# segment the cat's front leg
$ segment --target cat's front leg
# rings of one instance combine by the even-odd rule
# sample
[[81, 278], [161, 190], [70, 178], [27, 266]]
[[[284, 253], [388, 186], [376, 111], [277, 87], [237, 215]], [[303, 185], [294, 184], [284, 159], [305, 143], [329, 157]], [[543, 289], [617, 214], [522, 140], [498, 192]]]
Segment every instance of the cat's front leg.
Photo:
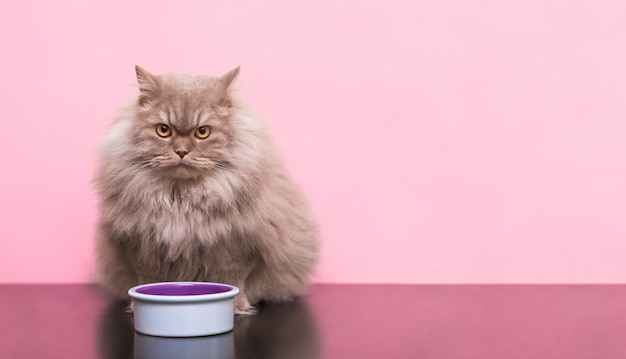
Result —
[[209, 281], [214, 280], [218, 282], [224, 283], [236, 286], [239, 290], [239, 294], [235, 298], [234, 302], [235, 306], [234, 311], [235, 315], [243, 316], [256, 314], [258, 311], [256, 307], [250, 303], [246, 291], [245, 285], [246, 279], [253, 267], [249, 261], [238, 260], [234, 260], [227, 263], [221, 263], [219, 272], [212, 275], [209, 279]]
[[250, 304], [246, 295], [240, 291], [240, 292], [235, 298], [235, 315], [244, 316], [257, 314], [258, 310], [256, 307]]
[[231, 279], [222, 277], [220, 282], [233, 285], [239, 288], [239, 294], [235, 297], [234, 302], [234, 314], [240, 316], [254, 315], [258, 312], [257, 308], [249, 302], [246, 292], [245, 287], [244, 280], [229, 278]]
[[128, 290], [132, 287], [138, 284], [138, 275], [135, 266], [129, 258], [128, 251], [123, 241], [102, 229], [100, 227], [97, 235], [96, 280], [98, 284], [115, 297], [121, 300], [127, 301], [131, 299], [128, 295]]

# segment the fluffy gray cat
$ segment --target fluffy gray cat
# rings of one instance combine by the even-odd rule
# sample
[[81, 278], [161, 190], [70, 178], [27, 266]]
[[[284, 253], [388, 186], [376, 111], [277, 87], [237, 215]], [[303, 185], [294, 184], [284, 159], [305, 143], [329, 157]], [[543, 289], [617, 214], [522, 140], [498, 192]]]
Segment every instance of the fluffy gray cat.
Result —
[[94, 181], [99, 197], [100, 216], [97, 227], [97, 280], [104, 288], [116, 296], [127, 298], [127, 290], [134, 285], [159, 281], [212, 281], [237, 285], [241, 291], [235, 301], [235, 311], [238, 315], [255, 313], [254, 304], [261, 301], [276, 302], [285, 301], [304, 294], [317, 257], [318, 234], [314, 218], [303, 195], [289, 178], [260, 118], [235, 93], [232, 85], [239, 72], [237, 68], [220, 77], [189, 76], [175, 74], [153, 75], [137, 66], [136, 71], [140, 92], [123, 109], [106, 134], [99, 149], [99, 162]]

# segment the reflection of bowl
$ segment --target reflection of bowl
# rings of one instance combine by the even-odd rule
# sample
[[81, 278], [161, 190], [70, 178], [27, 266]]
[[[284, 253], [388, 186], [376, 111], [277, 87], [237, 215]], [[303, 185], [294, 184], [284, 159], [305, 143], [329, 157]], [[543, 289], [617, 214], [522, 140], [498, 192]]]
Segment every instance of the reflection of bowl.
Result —
[[235, 359], [235, 348], [232, 332], [224, 334], [212, 336], [185, 338], [173, 338], [148, 336], [136, 333], [134, 339], [134, 359], [169, 359], [173, 358], [182, 359]]
[[201, 282], [165, 282], [141, 285], [132, 288], [128, 291], [134, 303], [134, 325], [137, 332], [149, 335], [168, 337], [187, 337], [213, 335], [227, 332], [233, 329], [234, 321], [234, 297], [240, 292], [237, 287], [225, 284]]

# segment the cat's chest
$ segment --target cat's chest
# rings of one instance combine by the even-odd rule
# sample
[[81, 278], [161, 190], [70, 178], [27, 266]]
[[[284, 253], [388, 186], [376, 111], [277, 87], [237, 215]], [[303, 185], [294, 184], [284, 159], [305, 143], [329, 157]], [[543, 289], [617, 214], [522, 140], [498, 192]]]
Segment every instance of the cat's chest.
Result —
[[208, 193], [201, 193], [175, 189], [168, 191], [158, 191], [149, 196], [144, 196], [134, 216], [135, 228], [142, 228], [142, 237], [147, 241], [155, 241], [166, 244], [179, 244], [193, 242], [213, 243], [228, 236], [232, 230], [233, 221], [229, 219], [231, 216], [219, 197]]
[[152, 198], [148, 198], [142, 204], [143, 219], [151, 223], [155, 226], [171, 225], [186, 226], [202, 225], [207, 222], [212, 215], [211, 211], [212, 205], [211, 201], [204, 196], [193, 195], [176, 189], [168, 192], [155, 193]]

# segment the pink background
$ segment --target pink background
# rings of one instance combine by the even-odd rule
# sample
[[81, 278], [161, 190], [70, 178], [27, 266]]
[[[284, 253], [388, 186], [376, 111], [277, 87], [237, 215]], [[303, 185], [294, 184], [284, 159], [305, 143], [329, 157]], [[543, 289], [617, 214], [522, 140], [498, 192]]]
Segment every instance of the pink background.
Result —
[[85, 282], [91, 280], [96, 199], [89, 185], [94, 168], [95, 148], [118, 107], [135, 91], [134, 64], [156, 72], [220, 74], [240, 64], [242, 93], [263, 113], [292, 174], [309, 196], [320, 221], [324, 247], [316, 278], [319, 282], [470, 283], [547, 283], [626, 282], [626, 1], [500, 0], [468, 1], [459, 0], [294, 2], [290, 1], [158, 1], [4, 1], [0, 6], [0, 101], [2, 132], [0, 143], [0, 282]]

